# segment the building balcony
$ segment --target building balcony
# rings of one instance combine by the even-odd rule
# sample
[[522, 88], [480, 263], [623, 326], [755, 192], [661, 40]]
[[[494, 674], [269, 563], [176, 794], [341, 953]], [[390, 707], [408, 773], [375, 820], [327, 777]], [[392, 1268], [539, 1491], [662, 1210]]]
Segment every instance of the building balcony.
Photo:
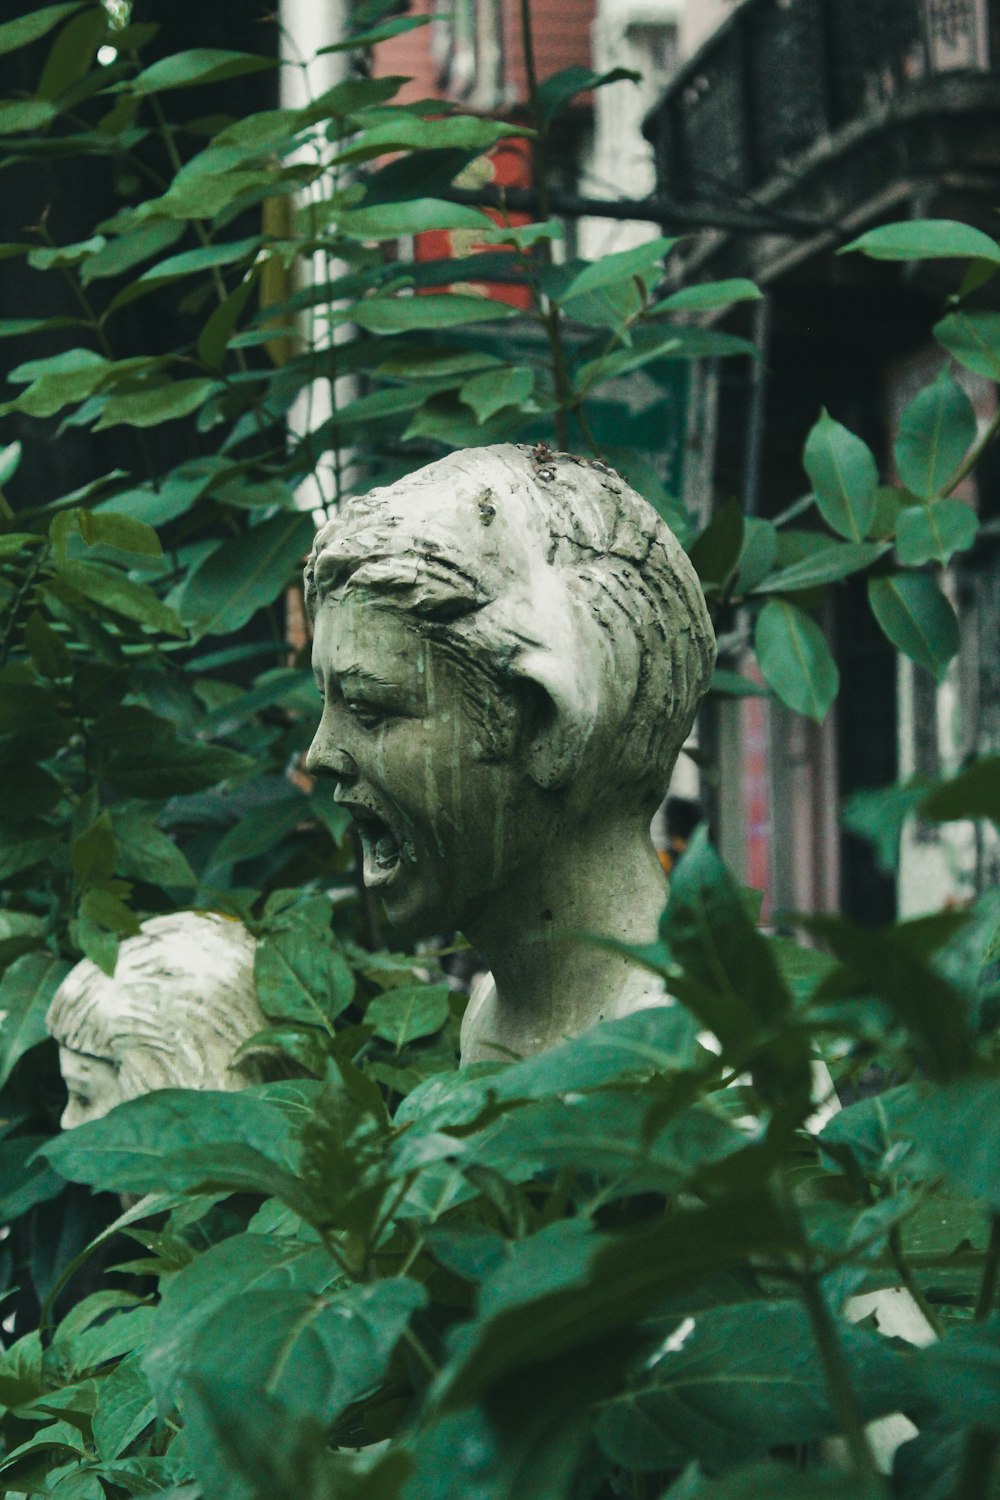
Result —
[[[782, 213], [815, 222], [816, 240], [800, 232], [780, 247], [778, 234], [763, 259], [796, 260], [826, 241], [897, 213], [907, 200], [926, 213], [939, 189], [983, 196], [983, 212], [1000, 181], [1000, 0], [744, 0], [676, 75], [643, 127], [655, 150], [658, 191], [681, 206], [771, 208], [778, 227]], [[734, 255], [740, 271], [766, 275], [760, 248]], [[711, 237], [717, 251], [725, 236]]]

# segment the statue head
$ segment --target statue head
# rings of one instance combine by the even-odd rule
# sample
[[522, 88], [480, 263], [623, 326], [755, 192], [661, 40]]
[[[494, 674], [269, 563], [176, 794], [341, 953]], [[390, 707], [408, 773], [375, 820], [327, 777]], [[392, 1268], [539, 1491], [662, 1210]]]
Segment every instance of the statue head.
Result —
[[45, 1022], [60, 1047], [60, 1067], [70, 1095], [61, 1123], [68, 1128], [102, 1116], [118, 1103], [166, 1086], [234, 1090], [272, 1077], [275, 1060], [265, 1049], [234, 1062], [241, 1045], [268, 1025], [258, 1003], [254, 983], [255, 940], [241, 924], [215, 914], [186, 911], [145, 920], [140, 933], [121, 942], [114, 978], [86, 959], [77, 964], [63, 980], [50, 1005]]
[[[327, 706], [307, 763], [338, 778], [338, 795], [352, 810], [365, 845], [365, 882], [382, 890], [388, 910], [409, 905], [401, 890], [430, 858], [457, 895], [483, 885], [600, 804], [647, 821], [664, 795], [676, 757], [709, 682], [715, 654], [714, 636], [698, 580], [680, 544], [649, 504], [603, 463], [521, 446], [503, 445], [456, 452], [391, 485], [351, 501], [318, 533], [306, 571], [306, 599], [315, 622], [314, 662]], [[435, 918], [422, 902], [419, 922], [430, 930], [462, 925], [455, 901], [446, 900]], [[394, 807], [394, 785], [407, 780], [404, 807]], [[482, 878], [472, 870], [469, 842], [475, 843]]]

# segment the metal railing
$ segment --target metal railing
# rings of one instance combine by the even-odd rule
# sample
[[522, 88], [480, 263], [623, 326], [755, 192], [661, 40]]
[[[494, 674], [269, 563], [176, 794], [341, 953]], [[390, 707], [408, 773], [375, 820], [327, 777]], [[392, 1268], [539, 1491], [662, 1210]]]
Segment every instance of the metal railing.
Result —
[[672, 80], [663, 100], [646, 120], [645, 131], [656, 149], [659, 187], [681, 203], [748, 192], [786, 171], [815, 143], [945, 74], [991, 74], [1000, 83], [1000, 0], [744, 0]]

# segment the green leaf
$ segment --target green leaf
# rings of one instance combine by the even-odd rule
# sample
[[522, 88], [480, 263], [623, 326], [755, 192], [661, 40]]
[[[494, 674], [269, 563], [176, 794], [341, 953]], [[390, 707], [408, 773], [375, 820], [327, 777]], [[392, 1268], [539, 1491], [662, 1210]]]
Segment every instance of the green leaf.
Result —
[[932, 579], [923, 573], [902, 573], [868, 580], [869, 601], [874, 614], [885, 635], [896, 648], [930, 671], [938, 681], [943, 680], [949, 663], [958, 651], [960, 642], [958, 623], [951, 605]]
[[797, 607], [783, 600], [771, 600], [761, 612], [755, 626], [755, 649], [761, 672], [776, 695], [791, 708], [821, 723], [835, 698], [839, 687], [839, 673], [822, 631], [812, 618]]
[[732, 278], [719, 281], [696, 284], [681, 289], [656, 304], [656, 311], [696, 311], [712, 310], [738, 301], [759, 300], [763, 295], [754, 283], [744, 278]]
[[138, 920], [126, 904], [114, 891], [92, 885], [83, 895], [80, 907], [81, 915], [87, 922], [122, 936], [134, 936], [140, 932]]
[[213, 369], [221, 368], [229, 341], [259, 279], [259, 275], [252, 272], [245, 277], [213, 312], [198, 337], [197, 352], [200, 358]]
[[60, 563], [56, 577], [64, 581], [79, 593], [117, 614], [153, 629], [181, 639], [186, 635], [185, 626], [172, 608], [163, 602], [149, 586], [132, 579], [116, 569], [97, 563], [67, 562]]
[[137, 428], [148, 428], [189, 415], [203, 406], [210, 396], [223, 388], [217, 382], [202, 378], [192, 378], [137, 389], [109, 397], [103, 406], [99, 417], [94, 426], [95, 433], [121, 424]]
[[686, 973], [702, 987], [696, 997], [683, 996], [687, 1005], [699, 1005], [698, 1018], [713, 1030], [724, 1046], [743, 1046], [762, 1025], [771, 1024], [788, 1009], [790, 1000], [770, 947], [749, 918], [741, 890], [701, 829], [696, 832], [684, 857], [672, 874], [668, 901], [661, 920], [661, 936]]
[[223, 543], [204, 560], [185, 581], [175, 599], [177, 613], [196, 635], [228, 634], [244, 625], [261, 608], [275, 600], [302, 566], [316, 530], [311, 515], [295, 512], [276, 516], [250, 529], [246, 534]]
[[127, 514], [82, 510], [77, 513], [77, 522], [85, 543], [89, 546], [101, 544], [111, 546], [121, 550], [154, 557], [162, 557], [162, 547], [155, 531], [146, 523]]
[[120, 807], [112, 810], [111, 816], [115, 843], [114, 873], [164, 887], [192, 888], [198, 882], [183, 851], [158, 827], [150, 814], [137, 807]]
[[136, 1193], [171, 1191], [250, 1191], [279, 1196], [297, 1211], [310, 1207], [299, 1184], [288, 1169], [292, 1148], [291, 1125], [284, 1111], [258, 1090], [235, 1092], [162, 1089], [126, 1102], [101, 1119], [90, 1121], [46, 1143], [41, 1152], [64, 1177], [112, 1191]]
[[815, 995], [819, 1000], [829, 994], [835, 998], [866, 992], [881, 997], [908, 1031], [917, 1048], [925, 1072], [945, 1080], [968, 1068], [973, 1055], [968, 1026], [968, 1006], [959, 991], [933, 968], [924, 953], [927, 920], [900, 924], [894, 928], [875, 930], [838, 917], [812, 917], [806, 922], [807, 930], [822, 938], [848, 972], [849, 983], [841, 972], [835, 972], [822, 982]]
[[272, 1291], [301, 1291], [315, 1296], [325, 1291], [341, 1274], [328, 1254], [314, 1244], [244, 1232], [212, 1245], [163, 1285], [162, 1302], [141, 1362], [161, 1410], [172, 1408], [181, 1392], [181, 1384], [194, 1369], [193, 1347], [202, 1327], [209, 1326], [225, 1303], [236, 1297], [255, 1296], [261, 1305]]
[[333, 221], [340, 232], [354, 239], [379, 241], [432, 231], [469, 229], [477, 232], [493, 222], [483, 210], [432, 198], [419, 198], [337, 211], [333, 216]]
[[50, 359], [33, 361], [18, 367], [7, 376], [12, 381], [31, 381], [28, 389], [13, 402], [7, 404], [5, 410], [17, 410], [40, 417], [53, 415], [69, 403], [83, 400], [94, 392], [112, 368], [110, 362], [88, 349], [73, 349]]
[[1000, 1212], [1000, 1078], [974, 1075], [960, 1078], [936, 1087], [926, 1086], [908, 1094], [890, 1116], [892, 1125], [914, 1141], [953, 1183], [976, 1199], [984, 1201], [994, 1213]]
[[584, 1218], [560, 1221], [511, 1246], [510, 1257], [482, 1283], [476, 1321], [452, 1332], [452, 1354], [438, 1381], [442, 1409], [465, 1408], [514, 1372], [520, 1380], [531, 1365], [575, 1350], [648, 1314], [658, 1299], [686, 1291], [720, 1268], [737, 1263], [755, 1248], [788, 1246], [789, 1228], [777, 1223], [770, 1208], [749, 1192], [744, 1198], [693, 1210], [679, 1206], [650, 1226], [617, 1235], [595, 1234]]
[[27, 258], [29, 266], [40, 271], [75, 266], [84, 261], [104, 247], [105, 241], [103, 236], [99, 235], [90, 239], [62, 246], [54, 246], [35, 249], [30, 252]]
[[955, 473], [976, 436], [976, 417], [969, 397], [945, 370], [933, 383], [918, 394], [902, 413], [894, 445], [895, 458], [901, 480], [911, 492], [925, 499], [938, 495]]
[[304, 1290], [269, 1289], [264, 1298], [251, 1291], [230, 1299], [200, 1332], [193, 1352], [198, 1384], [210, 1398], [217, 1383], [235, 1379], [250, 1402], [257, 1391], [273, 1393], [288, 1412], [316, 1415], [327, 1427], [354, 1401], [385, 1381], [390, 1359], [414, 1313], [427, 1302], [427, 1292], [416, 1282], [402, 1276], [329, 1291], [316, 1295]]
[[0, 489], [7, 484], [17, 471], [22, 457], [22, 445], [18, 440], [0, 449]]
[[587, 264], [564, 284], [556, 300], [565, 303], [576, 297], [627, 281], [634, 276], [659, 271], [659, 263], [679, 242], [678, 238], [658, 237], [633, 248], [603, 256], [600, 260]]
[[257, 945], [254, 971], [259, 1003], [266, 1016], [274, 1020], [298, 1020], [330, 1030], [332, 1021], [350, 1004], [354, 993], [354, 976], [346, 960], [331, 944], [300, 924], [264, 936]]
[[277, 65], [274, 59], [248, 53], [207, 48], [183, 51], [161, 59], [142, 72], [130, 82], [129, 87], [133, 93], [146, 94], [177, 88], [213, 83], [270, 69]]
[[530, 398], [534, 388], [535, 376], [532, 370], [526, 367], [514, 366], [495, 371], [489, 370], [474, 376], [465, 382], [459, 390], [459, 399], [474, 410], [477, 422], [483, 423], [504, 407], [519, 406]]
[[878, 479], [877, 466], [868, 446], [824, 410], [808, 436], [803, 455], [804, 466], [812, 482], [821, 513], [832, 528], [850, 541], [860, 543], [869, 531], [874, 515]]
[[899, 864], [901, 831], [905, 819], [915, 811], [927, 794], [928, 782], [922, 778], [896, 785], [856, 792], [844, 802], [843, 823], [847, 829], [873, 843], [878, 866], [887, 873], [894, 874]]
[[958, 311], [948, 315], [935, 326], [933, 332], [938, 342], [963, 366], [994, 381], [1000, 380], [1000, 313], [983, 311], [979, 312]]
[[0, 25], [0, 54], [8, 53], [29, 44], [45, 35], [65, 18], [81, 8], [83, 0], [72, 0], [72, 3], [55, 4], [38, 8]]
[[739, 563], [743, 549], [745, 520], [738, 501], [730, 499], [722, 505], [705, 528], [688, 548], [688, 555], [704, 587], [722, 591], [730, 580]]
[[967, 818], [989, 818], [1000, 826], [1000, 756], [986, 756], [970, 765], [956, 776], [944, 782], [929, 794], [920, 805], [920, 814], [936, 821], [948, 821]]
[[[712, 1468], [724, 1468], [780, 1446], [812, 1443], [839, 1431], [806, 1311], [799, 1302], [763, 1300], [707, 1310], [669, 1330], [663, 1347], [654, 1350], [626, 1389], [598, 1410], [597, 1439], [612, 1461], [641, 1471], [673, 1468], [694, 1456]], [[837, 1329], [866, 1420], [906, 1406], [912, 1395], [907, 1362], [876, 1336], [844, 1327]]]
[[971, 506], [958, 499], [944, 497], [925, 506], [910, 506], [901, 511], [898, 519], [896, 547], [900, 562], [908, 566], [919, 566], [928, 562], [947, 564], [955, 553], [966, 550], [975, 543], [979, 527], [977, 515]]
[[761, 684], [745, 677], [736, 672], [724, 669], [716, 669], [713, 673], [709, 691], [724, 697], [748, 697], [753, 696], [770, 697], [770, 690]]
[[645, 1192], [674, 1194], [690, 1186], [700, 1172], [745, 1146], [739, 1131], [719, 1112], [704, 1104], [692, 1105], [650, 1126], [651, 1098], [636, 1089], [604, 1089], [592, 1094], [569, 1093], [506, 1112], [498, 1121], [459, 1143], [451, 1142], [451, 1156], [464, 1170], [473, 1162], [503, 1173], [509, 1181], [522, 1181], [539, 1172], [569, 1169], [614, 1185], [615, 1196]]
[[54, 41], [35, 92], [41, 99], [56, 100], [89, 71], [98, 48], [107, 35], [109, 27], [108, 13], [101, 7], [92, 5], [66, 25]]
[[176, 241], [187, 228], [184, 224], [168, 220], [143, 224], [108, 240], [102, 248], [82, 263], [80, 270], [81, 283], [85, 286], [98, 279], [120, 275], [154, 255], [158, 254]]
[[755, 586], [753, 593], [778, 593], [809, 589], [845, 578], [867, 567], [888, 550], [887, 544], [873, 543], [845, 543], [833, 543], [816, 551], [798, 562], [771, 574]]
[[115, 854], [115, 841], [110, 812], [105, 810], [89, 827], [74, 840], [70, 847], [70, 863], [79, 884], [83, 887], [91, 883], [98, 883], [108, 880], [114, 872]]
[[101, 1380], [98, 1389], [98, 1404], [93, 1420], [94, 1440], [99, 1459], [106, 1461], [120, 1456], [155, 1419], [156, 1414], [152, 1391], [138, 1358], [134, 1355], [125, 1360]]
[[396, 16], [381, 23], [374, 29], [353, 35], [342, 41], [317, 49], [317, 56], [349, 50], [366, 49], [392, 37], [430, 24], [433, 17], [425, 15], [413, 16]]
[[578, 94], [619, 81], [640, 82], [641, 74], [619, 66], [602, 74], [575, 64], [558, 72], [541, 81], [538, 87], [537, 96], [543, 119], [548, 125]]
[[6, 1083], [19, 1059], [32, 1047], [47, 1038], [45, 1018], [49, 1004], [70, 965], [48, 953], [38, 952], [23, 955], [8, 966], [0, 981], [0, 1085]]
[[921, 1352], [916, 1374], [921, 1386], [923, 1399], [942, 1409], [965, 1430], [970, 1423], [981, 1432], [996, 1434], [1000, 1428], [1000, 1338], [995, 1323], [978, 1326], [952, 1326], [940, 1343]]
[[[151, 283], [162, 284], [190, 275], [248, 260], [255, 256], [261, 245], [261, 236], [255, 235], [241, 240], [214, 244], [179, 253], [147, 269], [139, 279], [140, 283]], [[151, 226], [146, 226], [140, 233], [150, 234]], [[171, 237], [176, 238], [176, 229]]]
[[433, 1035], [445, 1025], [449, 1015], [449, 997], [451, 992], [447, 984], [423, 985], [397, 987], [372, 1000], [365, 1011], [365, 1022], [373, 1027], [373, 1034], [394, 1045], [397, 1052], [414, 1040]]
[[886, 225], [870, 231], [843, 247], [838, 253], [858, 250], [877, 260], [904, 261], [937, 258], [976, 258], [1000, 264], [1000, 247], [985, 233], [961, 222], [945, 219], [924, 219]]
[[312, 815], [311, 801], [301, 792], [294, 791], [254, 810], [253, 816], [236, 823], [223, 836], [213, 851], [208, 869], [213, 870], [257, 856], [276, 847], [284, 837], [299, 826]]
[[350, 309], [336, 315], [336, 321], [355, 323], [373, 333], [383, 335], [426, 329], [442, 328], [492, 321], [505, 320], [516, 315], [517, 309], [505, 303], [496, 302], [487, 298], [455, 293], [436, 293], [416, 296], [377, 296], [363, 300]]
[[37, 99], [31, 99], [23, 101], [0, 102], [0, 136], [28, 131], [36, 131], [51, 121], [57, 112], [49, 101]]

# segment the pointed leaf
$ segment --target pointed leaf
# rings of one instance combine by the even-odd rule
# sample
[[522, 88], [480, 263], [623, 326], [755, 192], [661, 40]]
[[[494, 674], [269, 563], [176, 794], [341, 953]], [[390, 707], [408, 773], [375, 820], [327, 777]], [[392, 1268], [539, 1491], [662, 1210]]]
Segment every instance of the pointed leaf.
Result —
[[932, 579], [923, 573], [907, 573], [869, 579], [868, 584], [869, 603], [886, 637], [902, 652], [931, 672], [939, 682], [944, 678], [949, 663], [958, 651], [960, 642], [958, 623], [952, 606]]
[[171, 89], [213, 83], [277, 67], [275, 59], [247, 53], [217, 49], [191, 49], [160, 59], [133, 79], [129, 86], [133, 93], [146, 94]]
[[803, 457], [804, 466], [812, 482], [821, 513], [832, 528], [850, 541], [860, 544], [868, 532], [874, 516], [878, 473], [874, 458], [868, 446], [824, 410], [807, 439]]
[[257, 611], [277, 598], [303, 563], [315, 531], [311, 515], [297, 512], [279, 515], [249, 530], [245, 535], [223, 543], [188, 576], [175, 600], [179, 615], [199, 636], [230, 633], [245, 624]]
[[761, 672], [777, 696], [790, 707], [821, 723], [835, 698], [839, 687], [839, 673], [822, 631], [811, 617], [787, 601], [772, 600], [760, 611], [755, 630], [755, 648]]
[[0, 982], [0, 1086], [7, 1081], [20, 1057], [32, 1047], [47, 1038], [45, 1018], [49, 1004], [58, 986], [69, 970], [70, 965], [48, 953], [28, 953], [17, 959], [6, 969]]
[[563, 304], [575, 297], [611, 286], [657, 268], [659, 263], [679, 242], [677, 238], [658, 237], [633, 248], [607, 255], [578, 271], [561, 290], [556, 300]]
[[898, 519], [896, 545], [900, 562], [909, 566], [919, 566], [928, 562], [947, 564], [955, 553], [968, 549], [975, 543], [979, 530], [978, 516], [969, 505], [957, 498], [938, 499], [925, 506], [910, 506], [901, 511]]
[[44, 36], [65, 18], [81, 8], [85, 0], [72, 0], [72, 3], [57, 4], [40, 7], [0, 25], [0, 54], [9, 53]]
[[902, 413], [894, 445], [895, 456], [900, 479], [911, 492], [925, 499], [940, 494], [957, 469], [975, 438], [977, 425], [972, 402], [955, 380], [945, 371], [933, 383], [918, 394]]
[[856, 250], [878, 260], [905, 261], [935, 258], [977, 258], [1000, 264], [1000, 246], [982, 231], [957, 221], [944, 219], [925, 219], [885, 225], [864, 234], [841, 249], [841, 254]]
[[459, 399], [474, 410], [477, 422], [483, 423], [504, 407], [519, 406], [531, 396], [534, 386], [535, 377], [533, 371], [524, 367], [508, 367], [496, 371], [491, 370], [475, 375], [464, 383], [459, 390]]
[[1000, 380], [1000, 313], [982, 311], [972, 312], [960, 311], [948, 315], [936, 325], [933, 331], [936, 339], [963, 366], [994, 381]]

